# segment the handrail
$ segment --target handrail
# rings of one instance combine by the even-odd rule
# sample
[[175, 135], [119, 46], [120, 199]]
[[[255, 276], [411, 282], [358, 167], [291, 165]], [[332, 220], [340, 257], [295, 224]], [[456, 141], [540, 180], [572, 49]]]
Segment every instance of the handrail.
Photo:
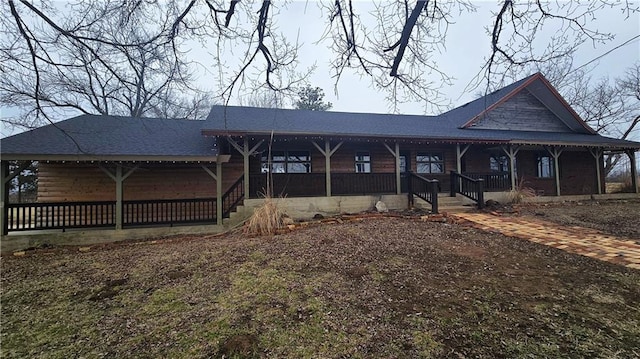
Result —
[[424, 200], [432, 205], [432, 213], [437, 214], [438, 212], [438, 193], [439, 181], [435, 179], [428, 179], [412, 172], [408, 172], [408, 198], [410, 207], [414, 206], [414, 195]]
[[466, 172], [463, 174], [474, 179], [480, 179], [480, 178], [484, 180], [484, 191], [502, 191], [507, 190], [511, 188], [510, 173], [505, 171], [492, 171], [490, 172]]
[[239, 179], [235, 181], [223, 195], [222, 198], [223, 214], [223, 218], [229, 217], [231, 212], [233, 212], [239, 203], [245, 198], [244, 187], [244, 174]]
[[451, 175], [450, 196], [453, 197], [458, 193], [476, 202], [479, 209], [480, 208], [484, 208], [484, 180], [481, 178], [477, 179], [464, 175], [460, 174], [455, 171], [450, 171]]

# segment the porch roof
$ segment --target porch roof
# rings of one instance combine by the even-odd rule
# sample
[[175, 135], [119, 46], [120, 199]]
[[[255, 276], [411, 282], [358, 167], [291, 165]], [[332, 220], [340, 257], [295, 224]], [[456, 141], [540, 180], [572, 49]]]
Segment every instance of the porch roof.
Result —
[[494, 130], [460, 127], [471, 117], [478, 105], [471, 103], [471, 110], [461, 108], [436, 116], [326, 112], [301, 110], [222, 106], [214, 106], [203, 126], [203, 134], [212, 136], [221, 135], [268, 135], [273, 131], [275, 135], [342, 138], [347, 137], [360, 137], [394, 139], [411, 139], [429, 141], [472, 143], [476, 142], [499, 143], [604, 147], [614, 149], [640, 149], [640, 143], [607, 137], [596, 134], [581, 132], [555, 132], [531, 131]]
[[221, 160], [215, 138], [207, 138], [199, 135], [203, 121], [176, 120], [145, 118], [135, 118], [118, 116], [82, 115], [70, 119], [2, 139], [0, 152], [3, 160], [25, 159], [34, 160], [132, 160], [163, 161], [167, 160], [180, 161], [214, 161]]

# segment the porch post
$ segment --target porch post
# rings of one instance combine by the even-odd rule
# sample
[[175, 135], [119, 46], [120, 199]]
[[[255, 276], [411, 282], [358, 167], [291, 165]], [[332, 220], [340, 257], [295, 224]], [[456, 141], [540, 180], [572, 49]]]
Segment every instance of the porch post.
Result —
[[332, 193], [331, 192], [332, 187], [331, 186], [331, 166], [330, 162], [331, 154], [330, 156], [331, 151], [329, 139], [325, 139], [325, 175], [326, 195], [327, 197], [331, 197]]
[[395, 160], [395, 164], [396, 184], [396, 192], [397, 194], [401, 194], [401, 184], [400, 161], [400, 156], [399, 145], [396, 141], [395, 146], [393, 150], [387, 143], [383, 142], [383, 144], [390, 153], [394, 156]]
[[503, 152], [509, 157], [509, 168], [511, 180], [511, 186], [512, 190], [516, 190], [515, 166], [516, 156], [519, 150], [519, 148], [509, 145], [508, 147], [502, 147]]
[[547, 148], [547, 151], [550, 153], [554, 160], [554, 172], [556, 191], [556, 196], [560, 196], [561, 195], [560, 184], [559, 163], [559, 158], [563, 150], [556, 147], [551, 147], [553, 148]]
[[[249, 198], [250, 185], [249, 182], [249, 150], [250, 152], [249, 145], [249, 140], [247, 136], [244, 137], [243, 150], [242, 152], [243, 156], [244, 188], [245, 198]], [[220, 173], [219, 171], [216, 173]]]
[[[217, 195], [216, 206], [216, 225], [223, 225], [223, 204], [222, 181], [222, 163], [218, 161], [216, 164], [216, 191]], [[247, 172], [245, 172], [245, 176], [247, 177]], [[245, 181], [245, 187], [248, 182]], [[244, 157], [248, 159], [248, 156]], [[249, 192], [244, 192], [247, 193]]]
[[325, 156], [325, 192], [327, 197], [330, 197], [332, 195], [331, 190], [331, 168], [330, 159], [333, 154], [343, 145], [343, 141], [339, 142], [332, 150], [329, 139], [325, 139], [325, 144], [324, 149], [314, 141], [310, 141], [318, 151]]
[[470, 147], [470, 145], [466, 145], [462, 150], [459, 143], [457, 144], [456, 145], [456, 165], [457, 173], [462, 174], [461, 163], [462, 158]]
[[640, 193], [640, 189], [639, 189], [637, 181], [638, 175], [636, 165], [637, 167], [637, 164], [635, 156], [635, 151], [633, 150], [628, 150], [626, 152], [630, 160], [631, 172], [631, 183], [634, 190], [634, 193]]
[[7, 205], [9, 204], [8, 199], [8, 191], [9, 187], [8, 184], [8, 180], [9, 165], [7, 161], [0, 161], [0, 221], [0, 229], [2, 235], [8, 235], [8, 210]]
[[115, 172], [116, 192], [116, 206], [115, 210], [116, 214], [116, 230], [121, 230], [123, 227], [123, 185], [122, 166], [117, 164]]
[[596, 149], [589, 149], [590, 154], [591, 153], [595, 160], [596, 169], [597, 183], [597, 188], [598, 194], [602, 194], [601, 170], [600, 166], [601, 164], [602, 150], [598, 148]]
[[116, 189], [115, 228], [117, 230], [121, 230], [123, 227], [123, 182], [138, 168], [138, 164], [125, 173], [123, 173], [122, 164], [117, 164], [115, 169], [115, 173], [100, 165], [99, 168], [108, 175], [111, 179], [115, 181], [116, 185]]
[[397, 195], [401, 194], [401, 182], [400, 161], [400, 154], [399, 145], [397, 141], [395, 144], [395, 163], [396, 179]]
[[249, 168], [249, 156], [255, 154], [262, 143], [265, 141], [263, 140], [258, 141], [252, 148], [249, 148], [249, 141], [248, 136], [244, 136], [243, 142], [243, 146], [241, 146], [236, 142], [229, 136], [227, 138], [228, 143], [230, 144], [243, 156], [244, 188], [245, 197], [248, 198], [250, 197]]

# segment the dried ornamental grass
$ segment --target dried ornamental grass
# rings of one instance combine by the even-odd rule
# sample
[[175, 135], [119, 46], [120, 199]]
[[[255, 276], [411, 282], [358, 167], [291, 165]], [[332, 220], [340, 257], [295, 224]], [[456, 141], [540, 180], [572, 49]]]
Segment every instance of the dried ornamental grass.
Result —
[[523, 202], [527, 198], [531, 198], [536, 196], [535, 190], [529, 187], [525, 186], [525, 181], [521, 178], [518, 182], [516, 188], [509, 191], [507, 194], [508, 201], [513, 204], [519, 204]]
[[245, 233], [256, 235], [271, 235], [275, 234], [277, 230], [285, 226], [284, 220], [286, 216], [285, 212], [279, 208], [275, 201], [268, 197], [264, 201], [263, 205], [255, 209], [245, 228]]

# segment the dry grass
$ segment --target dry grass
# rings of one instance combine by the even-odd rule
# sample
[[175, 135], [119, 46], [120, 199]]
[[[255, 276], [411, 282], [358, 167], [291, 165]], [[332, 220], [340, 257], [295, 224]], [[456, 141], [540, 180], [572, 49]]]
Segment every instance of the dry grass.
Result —
[[279, 208], [277, 203], [271, 197], [266, 197], [262, 206], [256, 208], [253, 214], [245, 227], [245, 233], [253, 235], [272, 235], [285, 226], [284, 220], [286, 216], [285, 212]]
[[510, 203], [514, 204], [518, 204], [522, 203], [525, 199], [535, 197], [536, 193], [534, 189], [526, 186], [526, 182], [521, 178], [517, 183], [516, 188], [511, 190], [507, 194], [507, 198]]

